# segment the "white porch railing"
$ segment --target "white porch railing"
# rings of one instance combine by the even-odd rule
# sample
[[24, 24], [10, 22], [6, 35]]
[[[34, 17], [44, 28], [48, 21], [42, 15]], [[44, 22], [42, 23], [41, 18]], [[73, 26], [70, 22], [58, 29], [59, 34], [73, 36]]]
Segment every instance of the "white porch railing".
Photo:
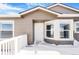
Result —
[[0, 55], [11, 55], [15, 54], [20, 51], [20, 50], [26, 46], [27, 46], [27, 35], [23, 35], [9, 39], [5, 39], [7, 40], [0, 41]]

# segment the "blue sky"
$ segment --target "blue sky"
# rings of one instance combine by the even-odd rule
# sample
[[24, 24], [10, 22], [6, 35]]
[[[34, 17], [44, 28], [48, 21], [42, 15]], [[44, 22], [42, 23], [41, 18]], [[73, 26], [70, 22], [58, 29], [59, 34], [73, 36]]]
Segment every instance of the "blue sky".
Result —
[[[46, 8], [51, 5], [55, 3], [0, 3], [0, 14], [18, 14], [18, 13], [23, 11], [26, 10], [30, 9], [36, 6], [41, 6]], [[63, 3], [69, 6], [74, 8], [79, 9], [79, 3]]]

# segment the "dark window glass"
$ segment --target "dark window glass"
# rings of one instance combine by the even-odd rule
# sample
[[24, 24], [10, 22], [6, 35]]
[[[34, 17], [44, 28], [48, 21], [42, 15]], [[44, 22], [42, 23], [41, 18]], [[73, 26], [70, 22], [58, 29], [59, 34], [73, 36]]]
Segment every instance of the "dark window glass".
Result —
[[10, 38], [14, 35], [12, 35], [12, 31], [1, 31], [1, 38]]
[[60, 24], [61, 29], [65, 30], [69, 30], [69, 24]]
[[79, 31], [79, 28], [76, 28], [76, 31]]
[[76, 23], [76, 31], [79, 32], [79, 23]]
[[51, 25], [47, 25], [47, 29], [46, 27], [47, 30], [51, 30]]
[[51, 25], [47, 25], [46, 28], [46, 36], [52, 38], [54, 37], [54, 28], [52, 23]]
[[69, 38], [69, 31], [64, 31], [64, 38]]
[[47, 37], [51, 37], [51, 31], [45, 31], [47, 32], [46, 36], [47, 34]]
[[60, 37], [63, 38], [69, 38], [69, 24], [60, 24], [61, 31], [60, 32]]
[[68, 30], [69, 28], [69, 24], [68, 24], [64, 26], [64, 30]]
[[60, 32], [61, 38], [69, 38], [69, 31], [62, 31]]

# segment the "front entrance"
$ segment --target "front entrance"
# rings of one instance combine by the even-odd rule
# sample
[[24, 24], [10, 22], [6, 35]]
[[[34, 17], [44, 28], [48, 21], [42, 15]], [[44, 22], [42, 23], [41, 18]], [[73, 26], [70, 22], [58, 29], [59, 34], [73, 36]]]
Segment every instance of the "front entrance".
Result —
[[[43, 23], [34, 23], [34, 40], [35, 38], [34, 42], [44, 42], [44, 39], [57, 41], [63, 42], [61, 43], [66, 42], [73, 41], [74, 40], [73, 35], [73, 19], [63, 19], [65, 20], [61, 19], [63, 20], [55, 20], [47, 21]], [[51, 42], [52, 42], [53, 41], [51, 41]], [[50, 42], [49, 41], [49, 43], [50, 43]]]
[[34, 23], [34, 42], [39, 42], [37, 43], [44, 42], [44, 23]]

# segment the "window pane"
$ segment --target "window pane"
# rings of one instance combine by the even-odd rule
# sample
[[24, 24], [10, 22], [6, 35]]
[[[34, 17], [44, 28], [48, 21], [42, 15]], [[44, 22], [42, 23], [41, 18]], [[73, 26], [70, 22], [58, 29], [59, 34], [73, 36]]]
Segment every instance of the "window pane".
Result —
[[60, 24], [61, 31], [62, 30], [69, 30], [69, 24]]
[[46, 30], [46, 36], [52, 38], [54, 37], [54, 25], [52, 23], [51, 25], [47, 25]]
[[51, 25], [47, 25], [46, 30], [51, 30]]
[[64, 32], [62, 30], [60, 33], [60, 37], [63, 38], [64, 38]]
[[64, 38], [69, 38], [69, 31], [64, 31]]
[[79, 32], [79, 23], [76, 23], [76, 32]]
[[2, 27], [2, 26], [1, 22], [0, 25], [0, 31]]
[[0, 33], [0, 39], [1, 37], [1, 31]]
[[76, 23], [76, 26], [79, 27], [79, 23]]
[[54, 32], [51, 32], [51, 38], [55, 37], [54, 36]]
[[4, 31], [8, 30], [12, 30], [12, 24], [2, 24], [2, 30], [6, 30]]
[[1, 38], [11, 38], [13, 36], [12, 33], [13, 35], [12, 31], [2, 31], [1, 34]]
[[45, 31], [47, 32], [46, 35], [47, 37], [51, 37], [51, 31]]
[[63, 38], [69, 38], [69, 31], [61, 31], [60, 33], [60, 37]]
[[79, 28], [76, 28], [76, 31], [79, 32]]

